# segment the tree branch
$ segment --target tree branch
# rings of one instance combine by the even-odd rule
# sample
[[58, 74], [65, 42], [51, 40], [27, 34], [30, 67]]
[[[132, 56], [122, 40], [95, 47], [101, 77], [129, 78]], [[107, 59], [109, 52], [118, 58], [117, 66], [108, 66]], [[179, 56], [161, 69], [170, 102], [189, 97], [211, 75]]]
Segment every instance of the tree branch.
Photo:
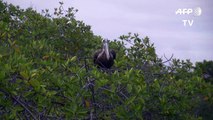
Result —
[[171, 61], [173, 57], [173, 53], [169, 59], [165, 56], [165, 55], [164, 53], [164, 58], [166, 58], [166, 61], [165, 61], [161, 63], [165, 63]]
[[2, 89], [0, 89], [0, 92], [4, 93], [5, 95], [9, 96], [19, 104], [31, 115], [34, 120], [36, 120], [36, 117], [25, 105], [15, 97], [10, 94], [4, 90]]

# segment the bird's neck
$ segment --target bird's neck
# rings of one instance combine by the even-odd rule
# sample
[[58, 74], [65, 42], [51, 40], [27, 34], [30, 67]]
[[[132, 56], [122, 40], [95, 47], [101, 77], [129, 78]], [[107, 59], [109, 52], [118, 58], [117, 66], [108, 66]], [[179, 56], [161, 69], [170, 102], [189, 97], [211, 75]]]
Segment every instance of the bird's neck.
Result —
[[111, 59], [110, 58], [109, 48], [107, 47], [103, 49], [104, 54], [105, 53], [107, 60]]

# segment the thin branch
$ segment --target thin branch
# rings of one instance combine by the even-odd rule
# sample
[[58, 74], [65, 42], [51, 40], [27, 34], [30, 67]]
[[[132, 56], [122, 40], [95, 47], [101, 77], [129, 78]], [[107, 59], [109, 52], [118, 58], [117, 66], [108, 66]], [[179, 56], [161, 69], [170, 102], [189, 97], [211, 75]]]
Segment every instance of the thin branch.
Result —
[[171, 61], [173, 57], [173, 53], [169, 59], [165, 56], [165, 55], [164, 53], [164, 58], [166, 58], [166, 61], [165, 61], [161, 63], [165, 63]]
[[87, 73], [89, 68], [89, 67], [87, 63], [87, 62], [86, 58], [87, 60], [86, 56], [84, 59], [84, 63], [86, 71]]
[[86, 85], [86, 89], [87, 87], [90, 91], [92, 96], [92, 103], [94, 111], [92, 111], [92, 110], [91, 108], [90, 115], [90, 119], [93, 119], [93, 112], [95, 116], [96, 116], [96, 111], [95, 102], [96, 104], [95, 95], [94, 87], [95, 85], [95, 81], [88, 78], [90, 77], [87, 77], [87, 78], [88, 84]]
[[134, 44], [129, 40], [127, 40], [125, 41], [134, 46]]
[[32, 112], [20, 101], [15, 97], [9, 94], [9, 93], [2, 89], [0, 89], [0, 93], [1, 92], [9, 96], [19, 104], [32, 116], [34, 120], [36, 120], [36, 118]]
[[32, 112], [20, 101], [15, 97], [13, 96], [10, 97], [13, 99], [21, 105], [24, 109], [28, 111], [28, 112], [33, 118], [34, 119], [36, 120], [36, 118]]
[[102, 87], [99, 88], [99, 89], [108, 91], [112, 93], [114, 93], [114, 92], [106, 88]]
[[90, 120], [93, 120], [93, 113], [94, 112], [90, 111]]
[[121, 95], [125, 97], [125, 99], [129, 99], [128, 98], [122, 91], [118, 93], [122, 94]]

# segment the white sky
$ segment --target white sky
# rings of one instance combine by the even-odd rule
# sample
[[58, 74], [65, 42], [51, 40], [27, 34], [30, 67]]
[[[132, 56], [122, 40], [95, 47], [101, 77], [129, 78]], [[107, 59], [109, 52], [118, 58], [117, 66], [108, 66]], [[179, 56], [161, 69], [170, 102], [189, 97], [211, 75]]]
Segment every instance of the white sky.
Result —
[[[77, 19], [82, 20], [87, 24], [92, 26], [92, 30], [96, 35], [100, 35], [104, 38], [113, 39], [117, 39], [121, 35], [125, 34], [125, 35], [129, 32], [135, 33], [139, 33], [141, 37], [148, 36], [155, 45], [157, 54], [161, 57], [165, 54], [168, 57], [174, 54], [174, 58], [184, 59], [189, 59], [193, 62], [198, 61], [209, 60], [213, 60], [213, 6], [213, 0], [60, 0], [64, 2], [64, 8], [70, 7], [74, 7], [80, 11], [76, 15]], [[23, 8], [31, 7], [35, 9], [39, 12], [43, 9], [50, 9], [50, 11], [53, 11], [55, 7], [59, 7], [59, 0], [3, 0], [13, 4], [18, 5]], [[202, 15], [198, 17], [191, 14], [189, 15], [176, 15], [175, 11], [180, 8], [191, 8], [193, 9], [199, 6], [202, 10]], [[194, 20], [192, 27], [184, 26], [182, 21], [183, 19], [190, 20]]]

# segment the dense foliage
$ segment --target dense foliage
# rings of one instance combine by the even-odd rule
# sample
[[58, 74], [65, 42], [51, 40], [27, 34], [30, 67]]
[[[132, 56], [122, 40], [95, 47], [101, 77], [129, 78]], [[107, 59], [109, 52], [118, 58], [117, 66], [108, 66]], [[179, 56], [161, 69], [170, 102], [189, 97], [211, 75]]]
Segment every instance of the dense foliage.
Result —
[[[201, 63], [198, 63], [195, 68], [189, 60], [185, 61], [171, 58], [164, 61], [156, 55], [154, 44], [151, 43], [148, 37], [140, 38], [138, 34], [130, 34], [121, 36], [118, 40], [111, 41], [110, 46], [117, 52], [117, 58], [112, 69], [107, 70], [94, 67], [92, 60], [92, 56], [94, 51], [101, 47], [102, 38], [93, 34], [90, 26], [75, 18], [76, 9], [70, 8], [64, 11], [62, 2], [60, 2], [60, 7], [55, 9], [53, 16], [46, 9], [40, 14], [30, 8], [25, 10], [5, 3], [0, 0], [0, 119], [142, 119], [146, 120], [155, 119], [213, 119], [213, 85], [203, 77], [205, 69]], [[125, 43], [131, 44], [131, 47], [125, 47]], [[208, 68], [212, 71], [212, 66]]]

